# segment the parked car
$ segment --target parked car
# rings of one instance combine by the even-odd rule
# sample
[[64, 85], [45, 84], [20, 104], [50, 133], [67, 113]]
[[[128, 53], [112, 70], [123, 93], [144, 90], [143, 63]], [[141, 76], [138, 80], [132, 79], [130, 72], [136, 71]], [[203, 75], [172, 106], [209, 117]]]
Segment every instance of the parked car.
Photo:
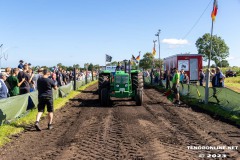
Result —
[[236, 72], [231, 70], [227, 70], [229, 71], [226, 71], [226, 77], [236, 77]]

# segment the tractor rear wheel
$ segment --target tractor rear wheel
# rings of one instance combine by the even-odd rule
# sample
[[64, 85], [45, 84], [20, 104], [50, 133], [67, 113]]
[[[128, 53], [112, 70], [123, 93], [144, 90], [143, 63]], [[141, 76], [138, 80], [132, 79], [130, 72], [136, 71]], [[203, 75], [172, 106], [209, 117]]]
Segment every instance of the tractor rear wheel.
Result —
[[143, 103], [143, 93], [142, 89], [138, 89], [136, 95], [136, 104], [137, 106], [141, 106]]
[[108, 89], [109, 91], [110, 89], [110, 84], [109, 79], [110, 81], [109, 77], [110, 79], [110, 75], [106, 74], [100, 74], [98, 80], [98, 88], [99, 100], [101, 100], [101, 90], [104, 88]]
[[101, 89], [100, 93], [101, 91], [100, 97], [101, 95], [100, 100], [101, 106], [109, 106], [110, 97], [109, 96], [109, 90], [106, 88], [105, 88]]
[[136, 105], [141, 106], [143, 101], [143, 85], [144, 87], [143, 82], [143, 76], [142, 72], [138, 72], [140, 73], [132, 74], [132, 88], [135, 93], [135, 97], [134, 98], [136, 102]]

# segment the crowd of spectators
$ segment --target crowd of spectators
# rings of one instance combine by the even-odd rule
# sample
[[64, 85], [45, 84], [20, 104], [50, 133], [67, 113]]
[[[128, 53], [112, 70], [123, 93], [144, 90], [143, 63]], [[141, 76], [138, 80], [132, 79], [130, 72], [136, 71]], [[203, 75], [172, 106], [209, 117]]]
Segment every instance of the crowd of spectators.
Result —
[[[23, 60], [20, 60], [17, 68], [13, 68], [7, 67], [4, 72], [0, 72], [0, 99], [15, 96], [24, 94], [32, 92], [36, 90], [37, 90], [37, 80], [44, 75], [42, 73], [44, 68], [39, 68], [36, 70], [34, 70], [30, 63], [26, 63], [25, 64]], [[63, 86], [68, 84], [72, 81], [74, 80], [74, 74], [73, 70], [69, 71], [64, 70], [61, 66], [57, 66], [52, 68], [50, 77], [58, 87]], [[76, 69], [76, 80], [85, 80], [86, 76], [88, 77], [92, 77], [92, 72], [82, 72], [78, 69]]]
[[[224, 83], [225, 75], [222, 73], [220, 68], [218, 66], [210, 71], [210, 78], [211, 86], [214, 87], [224, 87]], [[171, 70], [167, 70], [161, 75], [163, 75], [162, 79], [166, 81], [166, 87], [167, 89], [170, 88], [170, 80], [171, 82], [174, 75], [174, 69], [169, 69]], [[190, 82], [189, 76], [188, 75], [184, 70], [180, 70], [180, 83], [183, 84], [189, 84]], [[200, 68], [199, 75], [199, 85], [202, 86], [203, 86], [206, 81], [206, 76], [203, 70], [201, 69]], [[155, 70], [153, 73], [153, 75], [154, 83], [158, 84], [159, 78], [158, 80], [159, 75], [159, 71]], [[150, 72], [145, 72], [144, 74], [145, 77], [149, 77], [151, 74], [148, 73]]]

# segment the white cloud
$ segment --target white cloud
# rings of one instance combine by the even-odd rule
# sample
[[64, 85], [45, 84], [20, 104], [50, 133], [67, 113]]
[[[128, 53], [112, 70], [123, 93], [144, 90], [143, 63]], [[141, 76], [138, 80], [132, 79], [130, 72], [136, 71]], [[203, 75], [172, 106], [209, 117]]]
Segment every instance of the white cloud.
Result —
[[163, 43], [171, 45], [182, 45], [189, 44], [189, 42], [187, 40], [183, 39], [163, 39], [162, 42]]

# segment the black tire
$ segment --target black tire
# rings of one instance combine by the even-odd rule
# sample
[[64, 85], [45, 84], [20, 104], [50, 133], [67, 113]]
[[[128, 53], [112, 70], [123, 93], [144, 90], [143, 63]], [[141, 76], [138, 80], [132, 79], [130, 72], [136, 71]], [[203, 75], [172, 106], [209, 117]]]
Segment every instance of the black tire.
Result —
[[134, 100], [136, 101], [136, 105], [139, 106], [141, 106], [143, 102], [143, 96], [142, 94], [144, 85], [143, 82], [143, 76], [142, 72], [138, 72], [140, 73], [132, 74], [132, 89], [134, 93], [135, 91], [135, 95]]
[[135, 91], [137, 91], [137, 89], [142, 89], [143, 87], [143, 75], [141, 71], [140, 73], [134, 74], [132, 74], [132, 89]]
[[136, 104], [137, 106], [141, 106], [143, 103], [143, 90], [142, 89], [138, 89], [137, 91], [136, 98]]
[[100, 93], [101, 97], [101, 101], [99, 102], [101, 102], [101, 106], [106, 106], [104, 107], [109, 106], [110, 98], [109, 94], [109, 90], [107, 88], [103, 88], [102, 90], [101, 88], [101, 95]]
[[99, 100], [101, 100], [101, 90], [104, 88], [108, 88], [106, 89], [110, 90], [110, 82], [105, 80], [104, 76], [105, 78], [107, 76], [109, 80], [110, 76], [111, 75], [101, 74], [100, 73], [98, 80], [98, 88]]

